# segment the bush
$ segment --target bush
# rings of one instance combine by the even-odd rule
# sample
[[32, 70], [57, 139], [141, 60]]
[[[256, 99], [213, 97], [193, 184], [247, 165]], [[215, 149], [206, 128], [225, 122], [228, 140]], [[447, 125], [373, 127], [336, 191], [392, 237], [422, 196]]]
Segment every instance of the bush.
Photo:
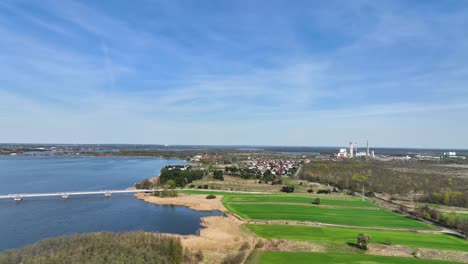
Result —
[[194, 254], [194, 256], [197, 261], [197, 263], [198, 263], [202, 262], [204, 258], [203, 254], [201, 250], [198, 250], [197, 253]]
[[309, 193], [313, 193], [313, 189], [308, 189], [307, 192]]
[[215, 199], [216, 197], [216, 196], [212, 194], [208, 194], [210, 195], [206, 196], [206, 199]]
[[251, 247], [250, 246], [248, 242], [244, 242], [241, 246], [239, 250], [241, 251], [243, 250], [247, 250]]
[[195, 185], [192, 184], [188, 187], [192, 189], [195, 188]]
[[320, 202], [320, 198], [316, 197], [318, 198], [315, 198], [312, 202], [312, 204], [320, 205], [321, 201]]
[[328, 189], [321, 189], [317, 191], [317, 194], [329, 194], [332, 192]]
[[283, 186], [281, 189], [282, 192], [290, 193], [294, 192], [295, 187], [293, 186]]
[[263, 240], [260, 240], [256, 243], [255, 248], [258, 249], [263, 248], [264, 245]]
[[140, 182], [135, 184], [135, 188], [138, 189], [151, 189], [153, 188], [153, 184], [149, 179], [145, 179]]
[[275, 179], [277, 180], [273, 180], [271, 184], [272, 185], [279, 185], [283, 184], [282, 180], [280, 179]]
[[239, 253], [232, 255], [227, 256], [223, 261], [222, 264], [236, 264], [243, 263], [244, 257], [245, 257], [245, 253], [244, 251], [240, 251]]
[[196, 189], [202, 189], [204, 187], [200, 185], [196, 187], [198, 188]]
[[205, 184], [204, 186], [203, 184], [203, 189], [208, 189], [209, 187], [209, 185]]

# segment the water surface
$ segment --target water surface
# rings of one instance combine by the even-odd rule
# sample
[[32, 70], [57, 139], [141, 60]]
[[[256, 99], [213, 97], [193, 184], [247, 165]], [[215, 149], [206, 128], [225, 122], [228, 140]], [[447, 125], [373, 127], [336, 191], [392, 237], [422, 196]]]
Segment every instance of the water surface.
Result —
[[[100, 195], [92, 196], [72, 197], [66, 200], [58, 197], [50, 198], [27, 198], [20, 202], [15, 202], [11, 200], [0, 200], [0, 250], [23, 246], [44, 238], [86, 232], [109, 231], [132, 231], [137, 230], [154, 231], [183, 234], [196, 234], [200, 226], [200, 217], [211, 215], [222, 215], [218, 212], [199, 212], [183, 207], [154, 205], [136, 199], [131, 195], [114, 195], [108, 199]], [[143, 178], [149, 178], [157, 174], [162, 167], [169, 164], [185, 164], [185, 161], [170, 159], [124, 158], [101, 158], [27, 157], [0, 157], [0, 194], [19, 193], [101, 190], [110, 189], [125, 189]]]

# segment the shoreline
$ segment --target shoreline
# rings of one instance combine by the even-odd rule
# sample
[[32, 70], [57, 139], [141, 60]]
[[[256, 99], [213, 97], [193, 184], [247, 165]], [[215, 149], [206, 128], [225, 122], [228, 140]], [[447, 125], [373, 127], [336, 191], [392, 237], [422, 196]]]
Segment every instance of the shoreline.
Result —
[[196, 211], [211, 211], [216, 210], [224, 214], [224, 216], [208, 216], [200, 218], [200, 227], [198, 235], [184, 235], [170, 234], [180, 238], [184, 247], [193, 252], [203, 251], [204, 259], [202, 263], [222, 263], [223, 259], [229, 255], [238, 253], [239, 249], [247, 242], [251, 249], [258, 239], [251, 233], [245, 232], [241, 230], [241, 225], [245, 224], [246, 222], [232, 214], [224, 207], [221, 201], [222, 197], [218, 196], [214, 199], [206, 199], [206, 194], [181, 194], [177, 197], [168, 197], [162, 198], [142, 193], [133, 195], [138, 199], [150, 203], [161, 205], [165, 205], [184, 206]]

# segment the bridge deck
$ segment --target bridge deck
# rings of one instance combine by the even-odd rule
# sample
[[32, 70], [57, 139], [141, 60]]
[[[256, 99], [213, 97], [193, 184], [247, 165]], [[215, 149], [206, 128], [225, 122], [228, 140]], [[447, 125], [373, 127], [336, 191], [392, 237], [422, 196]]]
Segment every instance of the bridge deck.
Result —
[[0, 199], [11, 199], [17, 197], [23, 198], [32, 197], [51, 197], [58, 196], [60, 197], [65, 195], [66, 196], [89, 195], [101, 194], [108, 195], [106, 194], [128, 193], [132, 193], [151, 192], [160, 191], [158, 190], [143, 189], [139, 189], [137, 190], [108, 190], [92, 191], [70, 192], [66, 192], [44, 193], [21, 193], [4, 195], [0, 195]]

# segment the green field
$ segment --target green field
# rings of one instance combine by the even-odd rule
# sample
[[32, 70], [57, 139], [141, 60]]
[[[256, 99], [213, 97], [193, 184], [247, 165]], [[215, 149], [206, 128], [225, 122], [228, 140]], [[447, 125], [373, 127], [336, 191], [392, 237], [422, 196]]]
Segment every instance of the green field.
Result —
[[360, 254], [343, 254], [321, 253], [297, 252], [264, 252], [260, 258], [260, 264], [281, 264], [285, 263], [304, 264], [314, 263], [327, 264], [378, 264], [376, 263], [385, 264], [444, 264], [455, 263], [457, 262], [436, 261], [432, 260], [411, 258], [394, 257], [372, 256]]
[[418, 221], [412, 220], [400, 215], [384, 209], [372, 210], [349, 208], [328, 208], [317, 206], [286, 205], [282, 204], [232, 204], [226, 203], [225, 206], [231, 211], [246, 219], [271, 220], [287, 220], [308, 221], [335, 224], [356, 226], [377, 227], [417, 229], [436, 229], [436, 228]]
[[389, 239], [393, 245], [399, 245], [418, 248], [444, 249], [449, 250], [468, 251], [468, 241], [446, 234], [426, 234], [411, 232], [390, 231], [358, 229], [343, 228], [325, 227], [311, 227], [301, 226], [279, 225], [249, 225], [247, 227], [258, 235], [268, 239], [276, 238], [281, 239], [320, 242], [329, 242], [338, 243], [355, 242], [358, 233], [368, 233], [372, 238], [370, 243], [375, 244], [385, 244]]
[[[280, 195], [239, 195], [241, 196], [227, 195], [223, 200], [223, 202], [233, 202], [240, 203], [238, 202], [259, 203], [297, 203], [312, 204], [312, 201], [318, 196], [309, 196], [311, 197], [288, 195], [290, 196]], [[321, 205], [343, 206], [362, 207], [374, 207], [375, 205], [368, 201], [362, 201], [358, 199], [353, 197], [350, 199], [336, 199], [333, 197], [320, 197], [321, 201]]]

